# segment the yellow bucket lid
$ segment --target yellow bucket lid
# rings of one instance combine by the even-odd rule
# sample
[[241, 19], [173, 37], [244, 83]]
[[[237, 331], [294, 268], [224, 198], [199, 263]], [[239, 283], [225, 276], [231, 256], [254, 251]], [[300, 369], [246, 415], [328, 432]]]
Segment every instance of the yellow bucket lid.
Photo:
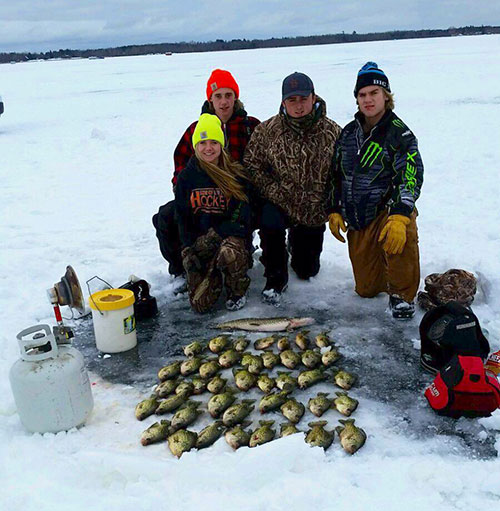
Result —
[[135, 301], [134, 293], [130, 290], [124, 289], [106, 289], [93, 293], [89, 299], [89, 306], [94, 310], [109, 311], [122, 309], [132, 305]]

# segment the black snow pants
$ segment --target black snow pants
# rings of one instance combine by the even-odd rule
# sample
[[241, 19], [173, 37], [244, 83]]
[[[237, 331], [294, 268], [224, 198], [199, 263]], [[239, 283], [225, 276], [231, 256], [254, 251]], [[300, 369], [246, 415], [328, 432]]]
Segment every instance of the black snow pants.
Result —
[[184, 274], [184, 269], [182, 264], [181, 249], [182, 249], [175, 214], [175, 201], [173, 200], [164, 205], [160, 206], [159, 211], [153, 216], [152, 221], [155, 228], [162, 256], [166, 259], [169, 264], [169, 273], [176, 276]]
[[[285, 213], [277, 206], [269, 202], [262, 202], [259, 206], [258, 223], [262, 252], [261, 261], [265, 268], [264, 275], [267, 279], [266, 288], [281, 290], [288, 281], [288, 251], [291, 255], [291, 266], [299, 278], [305, 280], [317, 274], [320, 268], [320, 256], [322, 249], [325, 227], [324, 225], [315, 227], [293, 224]], [[288, 228], [288, 250], [286, 240], [286, 232]]]

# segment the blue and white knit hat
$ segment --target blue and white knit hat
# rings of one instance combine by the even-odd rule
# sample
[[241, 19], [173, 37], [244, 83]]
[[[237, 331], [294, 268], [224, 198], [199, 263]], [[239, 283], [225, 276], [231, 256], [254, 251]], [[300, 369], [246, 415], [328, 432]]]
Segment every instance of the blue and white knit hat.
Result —
[[375, 62], [368, 62], [358, 71], [357, 79], [354, 91], [354, 96], [357, 97], [359, 90], [364, 87], [373, 85], [382, 87], [383, 88], [390, 93], [391, 91], [388, 78], [385, 73], [381, 70]]

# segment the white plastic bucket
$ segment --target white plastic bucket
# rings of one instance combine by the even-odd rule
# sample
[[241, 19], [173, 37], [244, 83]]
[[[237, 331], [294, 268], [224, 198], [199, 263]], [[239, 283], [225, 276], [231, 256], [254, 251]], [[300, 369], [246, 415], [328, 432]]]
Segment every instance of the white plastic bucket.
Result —
[[89, 299], [89, 304], [92, 310], [92, 314], [96, 343], [96, 347], [101, 351], [107, 353], [116, 353], [126, 351], [136, 346], [137, 342], [134, 309], [135, 296], [131, 290], [121, 289], [107, 289], [93, 293]]

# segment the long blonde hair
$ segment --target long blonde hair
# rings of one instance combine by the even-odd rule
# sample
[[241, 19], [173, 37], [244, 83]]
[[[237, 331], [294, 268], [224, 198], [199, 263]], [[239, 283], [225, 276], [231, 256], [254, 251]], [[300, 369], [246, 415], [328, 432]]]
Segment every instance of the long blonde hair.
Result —
[[244, 187], [237, 178], [248, 180], [248, 177], [243, 166], [239, 163], [233, 160], [227, 152], [222, 148], [218, 166], [217, 164], [205, 162], [202, 158], [196, 145], [195, 150], [195, 155], [199, 165], [208, 175], [222, 191], [226, 198], [234, 197], [245, 202], [250, 202], [244, 191]]

